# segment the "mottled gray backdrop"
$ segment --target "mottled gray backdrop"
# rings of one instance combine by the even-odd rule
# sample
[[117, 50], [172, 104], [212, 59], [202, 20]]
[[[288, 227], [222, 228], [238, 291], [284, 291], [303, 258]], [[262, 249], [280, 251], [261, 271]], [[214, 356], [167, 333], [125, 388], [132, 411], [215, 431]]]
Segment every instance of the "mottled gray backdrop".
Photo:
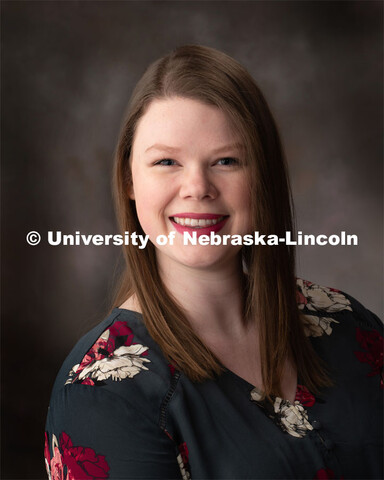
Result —
[[111, 164], [121, 119], [133, 86], [149, 63], [179, 44], [198, 43], [218, 48], [235, 57], [250, 70], [265, 94], [279, 123], [290, 166], [299, 228], [308, 233], [337, 233], [342, 230], [359, 235], [359, 247], [304, 247], [299, 250], [298, 274], [315, 282], [344, 289], [379, 315], [382, 310], [382, 33], [383, 2], [377, 1], [269, 1], [184, 1], [176, 2], [118, 1], [2, 1], [2, 227], [3, 417], [3, 478], [35, 479], [44, 477], [43, 448], [45, 414], [55, 373], [75, 341], [106, 314], [120, 255], [118, 247], [50, 247], [44, 242], [34, 247], [27, 245], [25, 235], [33, 229], [45, 236], [48, 230], [60, 230], [66, 233], [115, 233], [116, 229], [110, 191]]

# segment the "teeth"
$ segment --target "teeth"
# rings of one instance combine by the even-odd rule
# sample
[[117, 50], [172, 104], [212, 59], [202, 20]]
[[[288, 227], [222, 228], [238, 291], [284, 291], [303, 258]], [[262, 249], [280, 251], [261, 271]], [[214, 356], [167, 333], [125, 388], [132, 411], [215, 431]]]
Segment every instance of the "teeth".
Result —
[[215, 219], [199, 219], [179, 217], [173, 217], [174, 222], [180, 225], [185, 226], [189, 226], [197, 228], [201, 228], [209, 226], [212, 226], [218, 223], [224, 219], [224, 217], [223, 216]]

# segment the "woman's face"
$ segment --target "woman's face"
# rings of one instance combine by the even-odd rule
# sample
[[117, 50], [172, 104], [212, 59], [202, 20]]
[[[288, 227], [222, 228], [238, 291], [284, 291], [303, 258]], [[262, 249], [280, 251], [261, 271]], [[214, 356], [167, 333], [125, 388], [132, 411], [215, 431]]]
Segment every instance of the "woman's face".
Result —
[[[226, 116], [220, 109], [187, 98], [175, 97], [153, 101], [138, 123], [133, 143], [131, 159], [132, 179], [133, 183], [130, 197], [135, 200], [138, 217], [144, 231], [155, 246], [159, 265], [165, 268], [175, 262], [189, 267], [202, 269], [219, 267], [226, 262], [234, 261], [241, 247], [229, 245], [185, 245], [183, 233], [210, 234], [211, 230], [219, 236], [250, 233], [250, 199], [247, 180], [248, 171], [245, 165], [244, 152], [238, 138], [233, 132]], [[157, 235], [175, 236], [173, 243], [160, 246], [156, 241]]]

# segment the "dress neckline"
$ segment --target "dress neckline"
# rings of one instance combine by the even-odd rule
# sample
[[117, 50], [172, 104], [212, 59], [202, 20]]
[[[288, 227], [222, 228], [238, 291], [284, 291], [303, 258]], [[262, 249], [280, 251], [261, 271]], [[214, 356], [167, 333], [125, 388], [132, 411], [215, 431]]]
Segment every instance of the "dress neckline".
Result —
[[[243, 385], [243, 386], [248, 393], [253, 392], [261, 397], [263, 396], [263, 391], [249, 382], [226, 367], [225, 367], [225, 373], [230, 375], [234, 380]], [[275, 399], [280, 399], [285, 402], [287, 402], [293, 406], [297, 400], [298, 395], [300, 386], [300, 380], [298, 376], [297, 379], [295, 393], [295, 398], [293, 402], [285, 398], [279, 397], [272, 397]]]
[[[230, 375], [234, 379], [238, 381], [238, 383], [242, 383], [246, 389], [248, 393], [251, 391], [261, 396], [263, 395], [262, 390], [252, 384], [226, 367], [223, 366], [224, 372]], [[298, 376], [297, 377], [295, 393], [295, 398], [293, 402], [287, 399], [279, 397], [275, 397], [275, 399], [280, 399], [285, 402], [287, 402], [293, 406], [297, 400], [296, 399], [298, 395], [299, 391], [300, 380]], [[136, 315], [140, 315], [141, 318], [143, 313], [132, 310], [120, 307], [116, 307], [112, 310], [114, 310], [125, 313], [132, 313]]]

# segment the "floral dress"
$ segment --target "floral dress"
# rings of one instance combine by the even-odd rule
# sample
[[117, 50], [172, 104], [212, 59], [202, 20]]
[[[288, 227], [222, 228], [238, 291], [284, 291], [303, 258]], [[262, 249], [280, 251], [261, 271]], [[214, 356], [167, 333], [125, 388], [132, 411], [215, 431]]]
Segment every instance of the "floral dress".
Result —
[[81, 339], [65, 361], [54, 385], [47, 418], [45, 440], [45, 460], [48, 476], [51, 480], [111, 479], [382, 479], [383, 450], [382, 441], [383, 343], [381, 322], [354, 299], [334, 289], [319, 286], [303, 280], [297, 280], [297, 296], [306, 332], [317, 352], [329, 369], [334, 385], [315, 396], [299, 382], [294, 403], [276, 397], [273, 402], [263, 402], [259, 391], [246, 381], [228, 370], [213, 380], [195, 384], [166, 361], [159, 347], [149, 335], [139, 313], [117, 308], [99, 325]]

